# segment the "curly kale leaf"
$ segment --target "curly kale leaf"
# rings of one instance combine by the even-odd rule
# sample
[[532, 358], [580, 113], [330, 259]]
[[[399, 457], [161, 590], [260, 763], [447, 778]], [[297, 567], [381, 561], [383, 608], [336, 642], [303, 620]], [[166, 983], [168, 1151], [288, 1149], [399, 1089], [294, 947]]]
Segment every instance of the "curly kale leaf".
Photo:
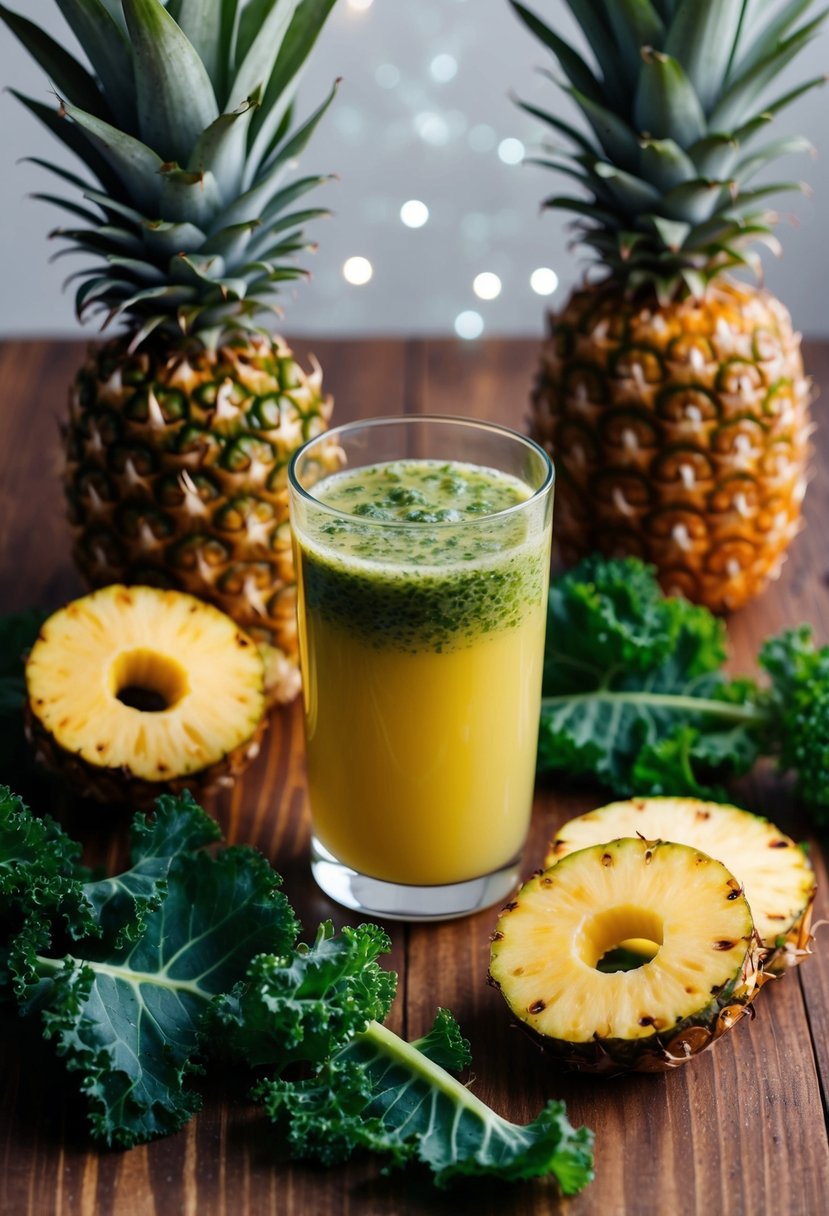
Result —
[[811, 807], [816, 823], [829, 827], [829, 647], [816, 648], [809, 627], [801, 625], [767, 641], [761, 651], [760, 662], [770, 677], [779, 724], [781, 767], [796, 772], [798, 794]]
[[69, 1069], [82, 1074], [81, 1087], [88, 1100], [93, 1134], [108, 1144], [128, 1146], [177, 1130], [200, 1104], [185, 1082], [203, 1047], [203, 1017], [216, 994], [225, 993], [243, 978], [253, 958], [264, 951], [287, 952], [296, 938], [299, 926], [280, 888], [282, 882], [263, 857], [247, 848], [228, 848], [214, 858], [200, 847], [218, 834], [192, 799], [165, 799], [153, 821], [139, 820], [134, 845], [134, 868], [116, 879], [87, 885], [76, 880], [69, 894], [59, 891], [50, 907], [55, 919], [67, 916], [68, 905], [84, 907], [83, 931], [68, 951], [57, 952], [46, 920], [30, 918], [13, 938], [7, 958], [23, 1013], [41, 1016], [46, 1037], [54, 1040]]
[[[394, 996], [395, 976], [377, 966], [376, 959], [390, 944], [379, 928], [368, 924], [333, 935], [332, 926], [323, 925], [314, 944], [285, 957], [261, 957], [253, 963], [243, 984], [214, 1003], [212, 1043], [220, 1041], [253, 1064], [268, 1063], [277, 1075], [260, 1083], [255, 1092], [274, 1121], [285, 1130], [293, 1155], [333, 1165], [359, 1150], [378, 1152], [393, 1166], [416, 1160], [428, 1166], [439, 1186], [461, 1175], [484, 1175], [510, 1180], [554, 1174], [565, 1194], [581, 1189], [592, 1177], [591, 1135], [571, 1129], [561, 1104], [551, 1102], [531, 1125], [521, 1127], [502, 1119], [450, 1073], [470, 1064], [469, 1049], [450, 1013], [441, 1010], [428, 1036], [409, 1044], [381, 1025]], [[296, 1065], [301, 1061], [312, 1074], [296, 1078]]]
[[470, 1062], [468, 1048], [448, 1010], [440, 1010], [429, 1034], [409, 1044], [375, 1021], [329, 1058], [311, 1079], [295, 1081], [278, 1078], [260, 1083], [257, 1093], [273, 1120], [285, 1124], [293, 1155], [332, 1164], [345, 1160], [359, 1149], [383, 1154], [391, 1167], [417, 1161], [429, 1168], [438, 1187], [464, 1176], [484, 1176], [508, 1181], [553, 1175], [564, 1195], [579, 1192], [592, 1178], [592, 1134], [585, 1128], [574, 1130], [567, 1120], [563, 1103], [550, 1101], [532, 1123], [520, 1126], [501, 1118], [446, 1069], [460, 1070]]
[[317, 1065], [374, 1019], [384, 1021], [396, 993], [397, 974], [381, 969], [376, 958], [390, 949], [389, 937], [376, 925], [364, 924], [355, 929], [344, 927], [336, 937], [331, 922], [322, 923], [312, 946], [300, 944], [294, 952], [279, 957], [262, 955], [253, 962], [243, 983], [215, 1002], [210, 1017], [226, 1050], [254, 1065], [268, 1064], [281, 1070], [299, 1060]]
[[706, 609], [663, 596], [651, 570], [636, 559], [607, 560], [592, 557], [555, 582], [550, 595], [538, 759], [539, 770], [564, 770], [574, 776], [595, 777], [618, 794], [678, 794], [715, 797], [721, 793], [721, 782], [748, 771], [767, 745], [770, 719], [767, 697], [751, 680], [728, 680], [721, 670], [725, 657], [725, 626]]
[[297, 1155], [333, 1164], [359, 1149], [381, 1153], [390, 1164], [424, 1163], [440, 1186], [463, 1174], [509, 1179], [554, 1175], [565, 1194], [578, 1190], [592, 1178], [591, 1134], [570, 1128], [562, 1104], [551, 1102], [529, 1126], [514, 1125], [496, 1115], [451, 1074], [469, 1065], [469, 1050], [450, 1014], [441, 1010], [430, 1034], [409, 1044], [382, 1026], [394, 999], [397, 977], [376, 961], [391, 946], [384, 931], [372, 924], [335, 933], [330, 923], [322, 925], [312, 946], [295, 945], [299, 926], [270, 865], [250, 848], [228, 848], [215, 855], [205, 849], [219, 832], [190, 797], [160, 799], [153, 817], [136, 819], [130, 869], [114, 878], [91, 883], [78, 865], [78, 849], [51, 820], [37, 820], [14, 796], [0, 792], [0, 911], [9, 922], [0, 964], [24, 1014], [40, 1016], [46, 1039], [52, 1039], [87, 1099], [93, 1135], [107, 1144], [128, 1147], [179, 1129], [200, 1104], [188, 1078], [208, 1055], [228, 1055], [272, 1072], [256, 1091]]
[[179, 797], [164, 795], [157, 799], [154, 814], [150, 816], [136, 814], [131, 825], [131, 868], [118, 875], [85, 884], [83, 893], [104, 938], [119, 948], [129, 941], [138, 939], [143, 931], [145, 915], [159, 906], [166, 891], [166, 876], [177, 854], [194, 850], [218, 840], [220, 836], [218, 825], [198, 805], [188, 792]]
[[80, 846], [69, 838], [54, 820], [47, 816], [39, 818], [33, 815], [20, 798], [5, 786], [0, 786], [0, 923], [8, 932], [22, 920], [43, 922], [60, 913], [70, 933], [93, 933], [95, 925], [82, 891], [82, 883], [87, 871], [80, 865]]
[[748, 772], [760, 756], [776, 757], [782, 770], [795, 774], [797, 792], [820, 824], [829, 824], [829, 646], [816, 647], [809, 626], [788, 630], [764, 643], [757, 661], [769, 680], [766, 688], [749, 679], [729, 679], [723, 674], [725, 627], [706, 609], [662, 596], [653, 571], [635, 559], [606, 560], [594, 556], [555, 582], [550, 594], [538, 758], [539, 771], [560, 770], [575, 776], [595, 777], [618, 794], [662, 794], [720, 798], [726, 795], [721, 783]]
[[544, 671], [545, 691], [578, 693], [623, 673], [642, 675], [670, 664], [679, 665], [689, 678], [718, 672], [725, 658], [725, 627], [706, 610], [662, 595], [651, 568], [636, 559], [608, 559], [589, 557], [568, 573], [552, 582], [549, 599], [549, 624]]

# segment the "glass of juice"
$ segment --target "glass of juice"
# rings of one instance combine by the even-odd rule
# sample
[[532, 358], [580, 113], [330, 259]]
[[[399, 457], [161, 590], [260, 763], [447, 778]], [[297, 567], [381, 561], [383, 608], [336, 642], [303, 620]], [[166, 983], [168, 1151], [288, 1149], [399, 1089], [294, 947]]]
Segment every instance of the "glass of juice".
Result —
[[373, 916], [411, 921], [461, 916], [504, 899], [514, 887], [531, 814], [539, 716], [551, 538], [553, 467], [547, 454], [529, 439], [502, 427], [463, 419], [409, 416], [351, 423], [310, 440], [292, 459], [289, 480], [298, 587], [298, 609], [312, 827], [312, 871], [319, 886], [337, 902]]

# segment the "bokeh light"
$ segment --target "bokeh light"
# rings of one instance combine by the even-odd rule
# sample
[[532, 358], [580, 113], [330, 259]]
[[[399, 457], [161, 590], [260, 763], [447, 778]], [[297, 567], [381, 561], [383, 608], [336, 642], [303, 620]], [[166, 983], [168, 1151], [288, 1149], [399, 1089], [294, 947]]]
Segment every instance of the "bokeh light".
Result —
[[457, 315], [454, 322], [454, 328], [457, 335], [466, 340], [474, 340], [482, 335], [484, 328], [484, 320], [479, 312], [472, 310], [465, 310]]
[[414, 126], [417, 133], [424, 142], [434, 146], [444, 146], [450, 140], [450, 128], [445, 118], [434, 112], [425, 111], [414, 115]]
[[366, 12], [372, 5], [374, 0], [347, 0], [347, 6], [355, 12]]
[[373, 269], [371, 262], [367, 258], [360, 256], [351, 256], [343, 264], [342, 273], [347, 282], [354, 286], [361, 286], [366, 284], [372, 279]]
[[404, 202], [400, 209], [400, 219], [405, 226], [415, 229], [419, 228], [426, 224], [429, 218], [429, 209], [427, 205], [420, 200], [414, 199]]
[[453, 79], [457, 73], [458, 67], [458, 63], [454, 56], [447, 53], [440, 53], [431, 60], [430, 67], [430, 73], [433, 79], [439, 83], [445, 83]]
[[492, 272], [482, 272], [477, 275], [473, 281], [473, 290], [480, 299], [487, 300], [495, 299], [501, 293], [502, 287], [502, 283], [500, 277], [496, 274]]
[[511, 165], [515, 165], [521, 163], [525, 154], [525, 148], [522, 142], [516, 138], [512, 137], [508, 137], [500, 141], [498, 145], [498, 154], [499, 158], [504, 164]]
[[556, 290], [559, 284], [559, 277], [553, 269], [548, 267], [540, 267], [533, 271], [530, 277], [530, 285], [533, 291], [540, 295], [545, 296], [552, 295]]

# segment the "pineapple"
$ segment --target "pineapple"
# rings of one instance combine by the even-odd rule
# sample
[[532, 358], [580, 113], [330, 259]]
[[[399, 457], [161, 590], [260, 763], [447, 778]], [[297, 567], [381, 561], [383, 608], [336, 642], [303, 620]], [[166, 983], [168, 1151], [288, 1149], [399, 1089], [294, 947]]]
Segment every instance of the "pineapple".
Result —
[[815, 891], [815, 874], [805, 852], [767, 820], [735, 807], [688, 798], [648, 798], [614, 803], [571, 820], [562, 827], [551, 844], [544, 863], [548, 868], [573, 851], [623, 837], [668, 840], [688, 845], [721, 861], [742, 883], [757, 932], [765, 949], [764, 970], [778, 972], [800, 961], [809, 951], [809, 924]]
[[799, 136], [756, 141], [778, 112], [823, 78], [774, 94], [776, 77], [814, 35], [827, 14], [800, 21], [812, 0], [759, 4], [746, 0], [647, 0], [631, 5], [569, 0], [569, 7], [592, 49], [591, 63], [528, 9], [512, 0], [516, 13], [558, 60], [569, 96], [585, 120], [581, 129], [528, 103], [522, 107], [551, 126], [566, 148], [536, 161], [577, 180], [581, 193], [550, 196], [544, 206], [573, 213], [575, 242], [588, 248], [596, 270], [550, 321], [532, 401], [531, 431], [554, 457], [557, 469], [557, 539], [567, 564], [595, 549], [609, 556], [636, 555], [655, 565], [666, 592], [685, 595], [719, 612], [737, 609], [779, 573], [789, 544], [800, 528], [810, 446], [810, 382], [804, 375], [799, 338], [784, 306], [763, 288], [727, 277], [731, 268], [761, 269], [753, 242], [775, 245], [766, 197], [796, 184], [756, 184], [755, 177], [780, 157], [810, 148]]
[[294, 203], [326, 178], [309, 176], [287, 179], [334, 94], [294, 129], [293, 100], [299, 73], [335, 0], [59, 0], [59, 6], [90, 62], [87, 68], [30, 21], [0, 6], [0, 16], [47, 73], [61, 102], [57, 111], [29, 97], [19, 99], [84, 162], [82, 177], [48, 164], [69, 191], [38, 196], [66, 208], [75, 222], [53, 234], [93, 260], [79, 275], [75, 307], [80, 318], [96, 312], [122, 328], [117, 336], [90, 354], [70, 391], [65, 482], [76, 562], [89, 584], [144, 583], [184, 590], [222, 607], [266, 650], [270, 696], [289, 701], [299, 688], [292, 560], [287, 507], [287, 463], [294, 448], [327, 427], [333, 403], [322, 391], [320, 366], [304, 372], [283, 340], [258, 327], [280, 284], [302, 276], [291, 256], [309, 247], [302, 226], [326, 211], [294, 208]]
[[203, 793], [214, 785], [227, 784], [256, 756], [266, 723], [263, 658], [254, 644], [225, 613], [186, 594], [149, 587], [112, 585], [70, 603], [46, 620], [26, 662], [27, 729], [39, 761], [89, 797], [145, 805], [161, 793], [189, 789]]
[[[752, 915], [739, 883], [720, 862], [687, 845], [626, 838], [577, 850], [531, 878], [502, 912], [491, 941], [490, 980], [501, 992], [519, 1023], [530, 1030], [547, 1050], [571, 1066], [593, 1072], [656, 1071], [677, 1066], [710, 1045], [745, 1013], [762, 977]], [[638, 965], [613, 963], [624, 942], [637, 940], [652, 943], [653, 955]]]

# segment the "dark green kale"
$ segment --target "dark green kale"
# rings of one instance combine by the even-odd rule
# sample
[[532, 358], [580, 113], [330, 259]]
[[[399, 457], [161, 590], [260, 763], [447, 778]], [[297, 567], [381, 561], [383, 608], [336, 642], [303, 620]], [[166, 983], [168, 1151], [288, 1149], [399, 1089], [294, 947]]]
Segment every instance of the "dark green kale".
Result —
[[577, 777], [595, 777], [619, 796], [657, 794], [723, 798], [725, 782], [747, 773], [761, 756], [776, 756], [782, 768], [796, 772], [798, 793], [812, 809], [817, 822], [829, 822], [829, 647], [817, 648], [806, 625], [766, 642], [758, 661], [769, 682], [729, 678], [724, 672], [726, 633], [724, 623], [702, 607], [662, 595], [653, 571], [637, 560], [590, 557], [554, 582], [550, 594], [538, 758], [539, 771], [559, 770]]
[[335, 1164], [357, 1151], [376, 1151], [390, 1164], [424, 1162], [439, 1185], [465, 1174], [509, 1179], [552, 1175], [566, 1194], [580, 1189], [592, 1178], [591, 1133], [570, 1128], [562, 1103], [550, 1103], [528, 1127], [511, 1124], [497, 1116], [447, 1070], [462, 1070], [470, 1056], [451, 1015], [441, 1010], [430, 1034], [409, 1044], [382, 1026], [394, 999], [397, 977], [376, 961], [390, 947], [386, 934], [374, 924], [335, 933], [326, 922], [311, 947], [297, 943], [299, 925], [280, 888], [282, 882], [263, 857], [248, 848], [207, 849], [219, 836], [218, 828], [189, 796], [159, 798], [154, 815], [133, 820], [131, 867], [115, 877], [92, 881], [79, 863], [79, 849], [52, 820], [35, 818], [17, 797], [0, 788], [0, 993], [17, 1000], [23, 1014], [37, 1016], [87, 1098], [93, 1136], [107, 1144], [127, 1147], [179, 1129], [201, 1102], [191, 1077], [219, 1057], [240, 1059], [260, 1077], [256, 1092], [294, 1155]]
[[[453, 1075], [470, 1064], [469, 1048], [449, 1011], [440, 1010], [429, 1034], [412, 1043], [406, 1042], [381, 1024], [394, 996], [393, 976], [376, 965], [376, 956], [390, 947], [387, 937], [373, 924], [333, 935], [331, 924], [324, 924], [314, 944], [287, 956], [256, 959], [244, 984], [215, 1004], [214, 1015], [230, 1046], [251, 1064], [267, 1063], [274, 1074], [257, 1086], [256, 1094], [278, 1126], [284, 1129], [293, 1154], [329, 1165], [345, 1160], [359, 1149], [380, 1153], [395, 1167], [415, 1160], [429, 1167], [438, 1186], [465, 1175], [512, 1180], [552, 1175], [565, 1195], [581, 1190], [592, 1178], [592, 1135], [587, 1129], [573, 1130], [561, 1102], [550, 1102], [530, 1125], [520, 1126], [502, 1119]], [[306, 1066], [299, 1080], [294, 1076], [298, 1062]]]
[[203, 1017], [214, 997], [237, 984], [258, 952], [290, 950], [299, 926], [280, 888], [281, 881], [262, 856], [247, 848], [229, 848], [214, 857], [200, 848], [219, 834], [193, 799], [161, 798], [153, 821], [139, 820], [134, 837], [133, 866], [116, 879], [90, 883], [72, 874], [77, 849], [48, 820], [43, 827], [19, 804], [0, 801], [0, 857], [42, 833], [49, 847], [43, 856], [16, 855], [15, 882], [2, 897], [8, 911], [20, 910], [24, 892], [43, 893], [29, 914], [14, 924], [5, 944], [6, 979], [24, 1014], [36, 1014], [71, 1071], [80, 1073], [80, 1086], [88, 1101], [93, 1135], [106, 1143], [129, 1146], [178, 1129], [199, 1106], [199, 1095], [186, 1083], [203, 1048]]

